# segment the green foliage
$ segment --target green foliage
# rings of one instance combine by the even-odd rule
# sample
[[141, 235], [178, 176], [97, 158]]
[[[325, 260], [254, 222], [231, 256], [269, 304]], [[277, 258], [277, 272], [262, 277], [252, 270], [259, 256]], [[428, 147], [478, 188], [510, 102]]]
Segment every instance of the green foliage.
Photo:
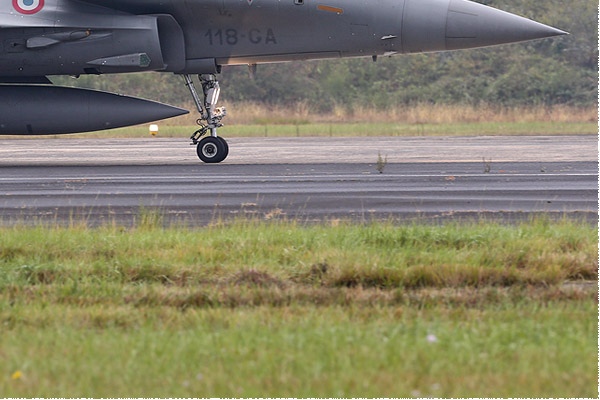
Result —
[[[349, 109], [367, 106], [384, 108], [421, 103], [466, 104], [495, 104], [503, 106], [546, 105], [564, 104], [575, 106], [594, 106], [597, 101], [598, 73], [598, 23], [597, 2], [590, 0], [573, 0], [566, 4], [559, 0], [487, 0], [482, 3], [524, 16], [570, 32], [569, 36], [492, 48], [433, 54], [407, 55], [381, 59], [375, 64], [369, 59], [350, 59], [268, 65], [259, 66], [255, 79], [251, 79], [245, 67], [225, 67], [221, 78], [223, 89], [223, 101], [249, 101], [267, 105], [291, 105], [304, 101], [314, 107], [314, 112], [327, 112], [340, 105]], [[57, 83], [68, 83], [149, 98], [180, 105], [189, 103], [189, 96], [179, 77], [166, 74], [132, 74], [108, 77], [82, 77], [78, 82], [65, 78], [54, 78]]]
[[262, 222], [257, 219], [215, 224], [201, 229], [162, 228], [160, 215], [143, 208], [137, 226], [129, 229], [115, 225], [92, 228], [74, 222], [68, 229], [53, 225], [0, 227], [0, 355], [0, 394], [9, 397], [339, 397], [597, 397], [597, 283], [587, 280], [597, 280], [598, 231], [589, 224], [566, 220], [556, 222], [543, 218], [512, 225], [480, 222], [431, 225], [356, 224], [304, 225], [294, 221]]

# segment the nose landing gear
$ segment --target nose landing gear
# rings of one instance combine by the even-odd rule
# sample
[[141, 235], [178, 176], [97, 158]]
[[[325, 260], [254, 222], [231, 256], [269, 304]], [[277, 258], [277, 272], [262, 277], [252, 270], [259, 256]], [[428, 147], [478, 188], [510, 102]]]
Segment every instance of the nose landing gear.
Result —
[[[220, 87], [215, 74], [204, 74], [198, 76], [202, 87], [204, 97], [204, 101], [202, 102], [196, 91], [192, 77], [187, 74], [183, 76], [186, 84], [193, 98], [201, 117], [196, 121], [200, 128], [194, 132], [190, 138], [192, 141], [192, 145], [197, 145], [197, 155], [204, 163], [221, 163], [228, 155], [229, 151], [229, 147], [224, 138], [217, 136], [217, 128], [222, 127], [221, 121], [226, 115], [226, 109], [223, 107], [216, 107], [220, 93]], [[211, 136], [201, 138], [209, 132]]]

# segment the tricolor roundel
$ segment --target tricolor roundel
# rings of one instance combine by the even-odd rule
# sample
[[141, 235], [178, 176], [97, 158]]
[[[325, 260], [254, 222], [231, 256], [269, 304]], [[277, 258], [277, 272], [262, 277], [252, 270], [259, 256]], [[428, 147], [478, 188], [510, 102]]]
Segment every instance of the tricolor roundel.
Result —
[[12, 0], [13, 6], [15, 10], [22, 14], [34, 14], [40, 11], [44, 6], [44, 0]]

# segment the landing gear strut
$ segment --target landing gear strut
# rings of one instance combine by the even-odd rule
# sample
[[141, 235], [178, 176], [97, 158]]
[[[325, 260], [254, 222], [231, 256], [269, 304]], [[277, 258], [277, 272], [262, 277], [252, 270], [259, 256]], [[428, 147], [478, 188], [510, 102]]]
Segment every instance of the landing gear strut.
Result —
[[[226, 109], [223, 107], [216, 107], [220, 92], [220, 87], [215, 74], [206, 74], [198, 75], [202, 88], [204, 100], [201, 101], [190, 75], [183, 75], [186, 85], [191, 93], [201, 117], [196, 121], [200, 128], [194, 132], [190, 138], [192, 141], [192, 145], [197, 145], [197, 155], [204, 163], [219, 163], [226, 159], [229, 152], [229, 146], [225, 140], [217, 135], [217, 128], [222, 127], [221, 121], [226, 115]], [[210, 135], [203, 138], [208, 132]]]

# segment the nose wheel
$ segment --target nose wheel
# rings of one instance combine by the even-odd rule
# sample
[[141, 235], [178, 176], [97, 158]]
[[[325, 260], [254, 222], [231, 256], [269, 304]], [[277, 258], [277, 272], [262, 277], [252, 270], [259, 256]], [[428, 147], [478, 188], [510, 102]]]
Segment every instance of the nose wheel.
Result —
[[[187, 87], [192, 95], [193, 99], [200, 114], [200, 118], [196, 121], [201, 127], [191, 135], [192, 145], [197, 145], [197, 155], [204, 163], [221, 163], [228, 155], [229, 151], [229, 147], [226, 141], [217, 135], [217, 128], [222, 127], [221, 121], [226, 115], [226, 109], [223, 107], [216, 107], [220, 92], [220, 87], [217, 79], [214, 74], [205, 74], [198, 77], [202, 86], [203, 97], [202, 101], [195, 89], [193, 80], [190, 75], [183, 75]], [[210, 135], [202, 138], [206, 134]]]
[[198, 142], [197, 147], [197, 155], [203, 162], [208, 163], [219, 163], [223, 161], [228, 155], [229, 151], [229, 147], [224, 138], [218, 137], [209, 136], [202, 139]]

